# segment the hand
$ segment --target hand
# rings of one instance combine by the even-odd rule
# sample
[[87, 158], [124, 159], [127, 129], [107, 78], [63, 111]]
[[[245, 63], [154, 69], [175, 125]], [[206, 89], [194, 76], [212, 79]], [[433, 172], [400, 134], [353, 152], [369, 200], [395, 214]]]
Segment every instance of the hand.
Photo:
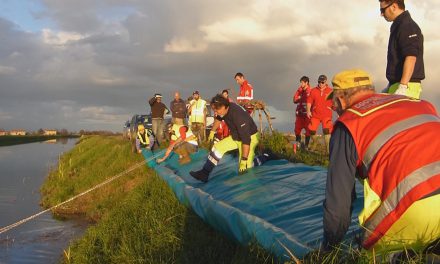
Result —
[[138, 151], [138, 154], [142, 153], [142, 150], [140, 148]]
[[310, 118], [312, 117], [312, 115], [311, 111], [307, 111], [307, 117]]
[[243, 158], [240, 162], [239, 167], [239, 174], [242, 174], [246, 172], [247, 168], [247, 160], [243, 160]]
[[158, 164], [163, 162], [164, 160], [164, 158], [158, 158], [160, 159], [156, 159], [156, 161]]
[[402, 95], [407, 96], [408, 90], [408, 86], [404, 84], [402, 84], [400, 83], [398, 88], [395, 92], [395, 94], [400, 95]]
[[214, 139], [215, 133], [216, 132], [211, 130], [208, 137], [208, 141], [213, 141]]

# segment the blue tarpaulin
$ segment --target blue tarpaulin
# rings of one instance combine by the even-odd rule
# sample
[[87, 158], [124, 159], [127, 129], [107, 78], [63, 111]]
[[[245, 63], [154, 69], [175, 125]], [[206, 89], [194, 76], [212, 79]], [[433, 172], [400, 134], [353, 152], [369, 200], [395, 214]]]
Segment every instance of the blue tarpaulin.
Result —
[[[245, 245], [252, 241], [256, 241], [262, 246], [281, 258], [285, 258], [289, 255], [285, 247], [297, 257], [301, 257], [320, 246], [323, 231], [322, 218], [323, 213], [322, 206], [325, 193], [326, 169], [322, 167], [305, 165], [300, 163], [291, 163], [285, 160], [273, 160], [266, 163], [262, 166], [253, 168], [243, 175], [238, 175], [238, 169], [237, 158], [226, 154], [211, 174], [208, 183], [202, 183], [192, 178], [189, 174], [189, 170], [198, 170], [202, 168], [208, 154], [205, 150], [201, 150], [191, 155], [192, 162], [183, 166], [178, 164], [178, 157], [174, 154], [165, 162], [159, 165], [149, 160], [148, 165], [156, 170], [172, 189], [180, 202], [191, 208], [205, 221], [218, 230]], [[358, 198], [355, 203], [350, 229], [351, 233], [357, 229], [358, 224], [357, 215], [362, 207], [363, 199], [359, 199], [362, 192], [357, 189]], [[146, 159], [150, 159], [154, 155], [147, 150], [142, 153]]]

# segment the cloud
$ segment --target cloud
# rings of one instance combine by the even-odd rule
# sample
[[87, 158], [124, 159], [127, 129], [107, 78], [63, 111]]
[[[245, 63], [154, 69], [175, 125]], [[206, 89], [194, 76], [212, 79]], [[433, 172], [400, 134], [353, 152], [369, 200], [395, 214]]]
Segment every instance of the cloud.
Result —
[[6, 112], [4, 112], [0, 110], [0, 121], [4, 121], [12, 119], [12, 115], [10, 113]]
[[[65, 127], [72, 130], [105, 128], [118, 131], [131, 115], [151, 111], [146, 100], [158, 91], [162, 93], [167, 105], [176, 89], [185, 97], [199, 89], [205, 99], [226, 88], [239, 89], [232, 78], [236, 72], [243, 72], [255, 88], [255, 97], [265, 101], [274, 117], [274, 126], [286, 128], [293, 126], [293, 105], [291, 98], [301, 76], [308, 75], [315, 86], [318, 74], [326, 74], [329, 78], [339, 71], [349, 68], [363, 68], [371, 73], [379, 90], [386, 85], [385, 73], [387, 46], [390, 23], [385, 22], [378, 12], [379, 3], [367, 1], [320, 1], [296, 0], [292, 1], [274, 0], [226, 0], [218, 2], [196, 0], [186, 1], [161, 1], [111, 0], [107, 1], [85, 0], [72, 1], [42, 0], [45, 7], [37, 16], [54, 22], [54, 26], [33, 32], [22, 31], [17, 23], [0, 18], [0, 105], [6, 118], [1, 121], [4, 128], [22, 127], [36, 130], [40, 127]], [[407, 7], [422, 29], [425, 37], [425, 64], [427, 79], [423, 83], [424, 89], [422, 97], [431, 99], [439, 108], [440, 92], [437, 88], [440, 54], [437, 50], [440, 40], [440, 34], [436, 27], [439, 21], [440, 4], [432, 0], [407, 3]]]
[[6, 66], [0, 65], [0, 75], [7, 75], [14, 74], [16, 71], [17, 70], [13, 67]]
[[82, 107], [79, 111], [79, 115], [81, 118], [81, 122], [87, 123], [100, 124], [119, 124], [120, 120], [124, 120], [127, 115], [121, 114], [121, 110], [113, 107], [105, 106], [89, 106], [87, 107]]
[[164, 50], [166, 52], [178, 53], [197, 52], [202, 52], [206, 51], [207, 47], [207, 43], [196, 43], [189, 41], [191, 40], [183, 39], [173, 38], [170, 42], [165, 45]]
[[74, 32], [63, 32], [65, 31], [58, 32], [54, 32], [50, 29], [43, 29], [42, 31], [42, 35], [44, 43], [52, 45], [63, 45], [69, 42], [70, 41], [77, 41], [84, 38], [86, 37], [82, 35]]

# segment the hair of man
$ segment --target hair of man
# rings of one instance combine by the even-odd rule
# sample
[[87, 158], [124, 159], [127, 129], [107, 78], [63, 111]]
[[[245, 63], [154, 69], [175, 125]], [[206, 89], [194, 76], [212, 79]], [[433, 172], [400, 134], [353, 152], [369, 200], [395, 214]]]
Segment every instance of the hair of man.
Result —
[[213, 107], [215, 109], [220, 108], [218, 107], [225, 106], [223, 107], [228, 108], [230, 104], [228, 99], [224, 98], [221, 94], [218, 94], [212, 98], [210, 103], [211, 107]]
[[235, 74], [234, 79], [237, 77], [244, 78], [244, 77], [243, 73], [239, 72]]
[[306, 76], [302, 76], [300, 80], [300, 82], [303, 81], [307, 83], [309, 83], [309, 78]]
[[404, 0], [379, 0], [379, 2], [385, 2], [387, 4], [396, 3], [400, 9], [405, 10], [405, 5]]

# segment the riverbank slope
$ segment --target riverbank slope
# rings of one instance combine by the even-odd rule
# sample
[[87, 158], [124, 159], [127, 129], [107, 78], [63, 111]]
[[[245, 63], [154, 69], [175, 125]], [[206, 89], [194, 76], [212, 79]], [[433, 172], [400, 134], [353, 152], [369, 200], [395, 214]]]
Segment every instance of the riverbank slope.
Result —
[[[274, 257], [256, 245], [242, 246], [220, 234], [205, 223], [189, 209], [179, 203], [170, 189], [153, 171], [145, 166], [141, 167], [109, 184], [86, 195], [56, 210], [55, 214], [61, 217], [70, 217], [74, 215], [80, 215], [97, 224], [89, 227], [83, 238], [73, 242], [69, 248], [65, 250], [64, 258], [67, 263], [130, 263], [134, 262], [149, 263], [274, 263]], [[130, 153], [130, 144], [119, 137], [90, 136], [81, 138], [76, 146], [62, 157], [58, 167], [53, 169], [42, 188], [42, 202], [45, 207], [53, 206], [143, 161], [143, 156]]]

